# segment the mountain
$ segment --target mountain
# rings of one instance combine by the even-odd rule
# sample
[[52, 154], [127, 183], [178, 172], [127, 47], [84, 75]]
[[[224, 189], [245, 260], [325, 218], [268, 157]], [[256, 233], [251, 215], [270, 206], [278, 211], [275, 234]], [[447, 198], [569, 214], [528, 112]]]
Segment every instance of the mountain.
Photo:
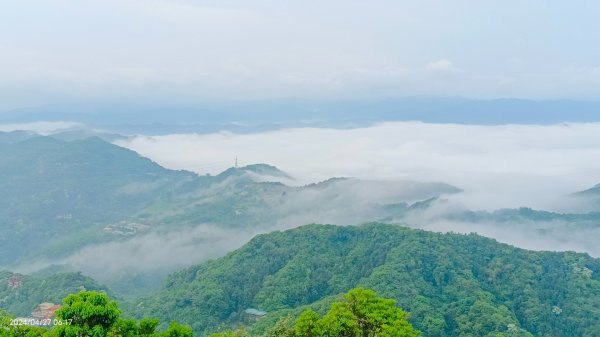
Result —
[[598, 184], [590, 188], [583, 191], [576, 193], [579, 194], [592, 194], [597, 195], [595, 194], [600, 194], [600, 184]]
[[54, 250], [69, 251], [90, 242], [102, 241], [104, 226], [123, 219], [169, 195], [197, 176], [193, 173], [167, 170], [129, 150], [108, 143], [98, 138], [91, 138], [69, 142], [42, 136], [33, 136], [21, 141], [0, 143], [0, 241], [0, 265], [13, 264], [23, 258], [42, 252], [50, 253]]
[[7, 271], [0, 271], [0, 310], [5, 310], [13, 314], [23, 317], [28, 317], [37, 306], [42, 303], [52, 303], [61, 304], [64, 297], [72, 293], [76, 293], [85, 290], [108, 292], [107, 288], [98, 284], [96, 281], [79, 273], [59, 273], [43, 277], [39, 276], [25, 275], [18, 274]]
[[588, 203], [588, 207], [596, 211], [600, 211], [600, 184], [596, 185], [583, 191], [582, 190], [572, 195]]
[[254, 323], [243, 310], [254, 308], [268, 312], [267, 317], [254, 327], [260, 329], [291, 313], [297, 313], [308, 305], [319, 312], [338, 295], [358, 286], [372, 289], [383, 297], [396, 299], [401, 308], [410, 312], [410, 322], [426, 336], [494, 336], [498, 333], [513, 336], [597, 337], [600, 327], [600, 261], [583, 254], [568, 252], [556, 253], [523, 250], [476, 235], [442, 234], [377, 223], [358, 226], [309, 225], [294, 229], [257, 236], [241, 248], [221, 258], [203, 263], [171, 275], [157, 295], [140, 300], [129, 308], [131, 314], [154, 315], [163, 321], [174, 320], [188, 324], [200, 335], [218, 330], [222, 327]]
[[35, 134], [30, 132], [24, 131], [14, 131], [10, 132], [0, 132], [0, 144], [4, 143], [9, 144], [10, 144], [22, 141], [32, 137], [36, 135]]
[[[500, 209], [491, 211], [483, 210], [471, 210], [447, 198], [436, 198], [413, 204], [410, 208], [398, 209], [396, 216], [382, 221], [407, 224], [407, 226], [437, 231], [451, 231], [467, 233], [475, 232], [485, 236], [492, 237], [502, 242], [516, 245], [522, 248], [538, 250], [569, 251], [585, 252], [595, 257], [600, 257], [600, 248], [597, 243], [597, 237], [600, 232], [600, 210], [597, 206], [595, 211], [580, 212], [576, 211], [565, 212], [538, 210], [526, 207], [510, 209]], [[569, 202], [579, 208], [588, 208], [588, 199], [569, 198]]]
[[[200, 176], [191, 172], [168, 170], [132, 151], [107, 142], [97, 137], [68, 140], [26, 133], [12, 133], [0, 138], [0, 238], [0, 266], [5, 269], [33, 271], [57, 264], [62, 271], [80, 271], [129, 296], [160, 286], [163, 277], [179, 268], [197, 263], [204, 259], [221, 256], [244, 243], [257, 233], [315, 222], [351, 224], [393, 217], [414, 202], [456, 192], [460, 190], [447, 184], [403, 181], [368, 181], [346, 178], [303, 186], [290, 186], [281, 182], [293, 182], [293, 178], [274, 166], [259, 164], [229, 169], [216, 176]], [[231, 234], [238, 236], [236, 240], [229, 240]]]
[[591, 101], [553, 100], [541, 101], [514, 99], [475, 100], [458, 97], [423, 97], [414, 97], [379, 99], [314, 100], [288, 99], [223, 102], [215, 101], [192, 105], [154, 105], [131, 101], [105, 101], [65, 104], [0, 112], [0, 123], [27, 123], [39, 121], [70, 121], [101, 129], [126, 134], [210, 133], [224, 131], [239, 133], [265, 131], [293, 127], [326, 127], [343, 128], [370, 125], [374, 123], [390, 121], [411, 121], [418, 120], [429, 123], [450, 123], [491, 125], [512, 124], [554, 124], [564, 122], [597, 122], [600, 103]]

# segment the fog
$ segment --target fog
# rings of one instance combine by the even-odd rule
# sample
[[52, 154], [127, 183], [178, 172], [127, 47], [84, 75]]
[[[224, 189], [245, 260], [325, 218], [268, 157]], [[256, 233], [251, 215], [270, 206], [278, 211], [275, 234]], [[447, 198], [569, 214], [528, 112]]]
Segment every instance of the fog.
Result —
[[[209, 259], [219, 257], [230, 251], [238, 248], [258, 232], [254, 230], [239, 230], [224, 229], [209, 225], [200, 225], [193, 228], [186, 228], [168, 232], [153, 232], [125, 240], [88, 246], [64, 258], [46, 260], [42, 259], [19, 266], [15, 270], [24, 273], [29, 273], [53, 266], [58, 266], [68, 270], [79, 271], [101, 282], [113, 285], [119, 283], [123, 279], [142, 274], [149, 278], [161, 278], [174, 271]], [[160, 284], [156, 280], [149, 282]]]
[[555, 222], [540, 222], [531, 224], [515, 222], [501, 224], [492, 222], [476, 224], [467, 222], [436, 220], [411, 225], [415, 227], [437, 232], [474, 233], [491, 238], [503, 243], [507, 243], [525, 249], [541, 251], [570, 251], [583, 252], [600, 259], [600, 247], [597, 242], [600, 235], [600, 227], [592, 228], [578, 228], [567, 223]]
[[[253, 197], [261, 200], [260, 206], [252, 205], [240, 212], [238, 220], [229, 223], [187, 223], [185, 228], [158, 227], [149, 233], [129, 239], [91, 246], [61, 259], [30, 265], [28, 269], [39, 269], [51, 264], [62, 264], [108, 283], [129, 273], [165, 273], [219, 256], [238, 248], [257, 234], [297, 227], [309, 223], [352, 225], [373, 221], [382, 221], [440, 232], [476, 233], [527, 249], [560, 251], [572, 250], [600, 257], [597, 239], [600, 234], [600, 226], [588, 221], [566, 221], [556, 214], [555, 219], [517, 218], [507, 220], [490, 212], [500, 209], [526, 207], [557, 212], [582, 212], [599, 208], [569, 195], [600, 183], [600, 124], [520, 125], [488, 126], [397, 122], [352, 129], [329, 129], [303, 128], [251, 134], [216, 133], [212, 134], [177, 134], [165, 136], [137, 136], [116, 142], [169, 168], [190, 170], [203, 174], [216, 174], [233, 165], [236, 155], [241, 165], [256, 163], [271, 163], [289, 174], [270, 176], [248, 171], [247, 176], [257, 181], [279, 181], [285, 184], [273, 189], [258, 189]], [[196, 192], [194, 202], [218, 205], [232, 196], [240, 196], [236, 183], [240, 176], [233, 176]], [[484, 220], [470, 220], [468, 211], [484, 211]], [[330, 181], [324, 184], [309, 185], [333, 177], [357, 177]], [[409, 205], [430, 200], [417, 208]], [[399, 209], [390, 210], [389, 205], [402, 205]]]
[[135, 273], [166, 269], [170, 271], [197, 263], [204, 260], [221, 256], [224, 252], [234, 250], [243, 244], [252, 236], [253, 232], [241, 230], [228, 230], [206, 225], [165, 233], [152, 233], [124, 241], [115, 242], [87, 247], [71, 256], [54, 263], [67, 265], [74, 269], [97, 277], [102, 280], [110, 279], [124, 272]]
[[[340, 225], [353, 225], [378, 220], [391, 213], [384, 206], [395, 203], [411, 203], [459, 192], [456, 188], [445, 184], [421, 183], [406, 181], [366, 181], [354, 179], [337, 179], [326, 183], [298, 188], [279, 186], [272, 191], [255, 188], [253, 198], [262, 201], [257, 203], [248, 202], [247, 206], [240, 210], [233, 220], [224, 220], [213, 224], [199, 223], [195, 216], [174, 214], [186, 222], [171, 223], [168, 216], [152, 221], [166, 224], [155, 226], [150, 233], [142, 233], [130, 239], [118, 238], [111, 242], [88, 246], [66, 257], [29, 264], [22, 271], [29, 272], [53, 265], [60, 265], [70, 270], [81, 271], [102, 282], [113, 283], [129, 275], [144, 274], [165, 275], [178, 269], [213, 258], [219, 257], [241, 246], [257, 234], [292, 228], [311, 223], [328, 223]], [[241, 194], [237, 184], [247, 177], [234, 175], [194, 193], [193, 203], [213, 205], [216, 213], [223, 212], [219, 205], [234, 201]], [[268, 176], [249, 175], [252, 179], [265, 180]], [[185, 200], [189, 200], [191, 196], [184, 196]]]
[[268, 163], [276, 166], [293, 176], [298, 184], [320, 181], [331, 177], [348, 176], [366, 179], [400, 179], [444, 182], [458, 187], [466, 191], [454, 197], [470, 208], [490, 210], [507, 207], [527, 207], [563, 211], [578, 206], [571, 203], [564, 196], [600, 183], [600, 124], [565, 124], [545, 126], [524, 125], [485, 126], [449, 124], [428, 124], [417, 122], [395, 122], [379, 124], [371, 127], [351, 129], [300, 128], [253, 134], [216, 133], [212, 134], [178, 134], [163, 136], [138, 136], [116, 143], [134, 150], [166, 167], [214, 174], [232, 165], [237, 155], [241, 164]]
[[436, 200], [428, 209], [411, 212], [406, 216], [395, 220], [407, 224], [411, 227], [419, 228], [435, 232], [474, 233], [491, 238], [503, 243], [507, 243], [524, 249], [548, 251], [571, 251], [584, 252], [596, 257], [600, 257], [600, 247], [597, 242], [600, 235], [600, 225], [592, 225], [584, 224], [577, 221], [569, 222], [559, 219], [545, 220], [523, 219], [508, 220], [498, 218], [482, 221], [469, 221], [453, 219], [453, 215], [457, 215], [466, 210], [462, 204], [446, 200]]

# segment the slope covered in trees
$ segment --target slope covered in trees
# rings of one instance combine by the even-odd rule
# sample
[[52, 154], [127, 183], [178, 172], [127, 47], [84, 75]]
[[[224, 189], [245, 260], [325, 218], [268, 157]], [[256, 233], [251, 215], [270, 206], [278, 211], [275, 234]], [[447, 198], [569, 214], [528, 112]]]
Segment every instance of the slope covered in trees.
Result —
[[596, 337], [600, 326], [600, 260], [578, 253], [535, 252], [516, 248], [474, 235], [440, 234], [374, 223], [356, 227], [342, 227], [327, 225], [310, 225], [295, 229], [258, 236], [246, 245], [222, 258], [204, 263], [174, 274], [168, 278], [162, 291], [155, 296], [141, 300], [130, 309], [132, 314], [157, 316], [164, 321], [175, 320], [191, 325], [195, 332], [202, 334], [218, 331], [223, 325], [233, 326], [253, 323], [244, 312], [248, 307], [268, 311], [267, 317], [254, 327], [258, 331], [291, 313], [298, 313], [309, 305], [322, 315], [326, 306], [338, 295], [358, 286], [373, 289], [383, 297], [395, 299], [400, 307], [410, 312], [410, 322], [426, 336], [438, 337], [495, 336], [500, 333], [510, 336]]
[[[0, 311], [0, 337], [179, 337], [193, 337], [193, 332], [191, 327], [171, 321], [167, 329], [157, 332], [160, 320], [153, 318], [143, 318], [139, 320], [121, 317], [122, 313], [117, 302], [109, 298], [106, 294], [98, 292], [84, 291], [68, 295], [62, 302], [62, 307], [56, 310], [54, 317], [38, 318], [17, 318], [4, 311]], [[266, 332], [262, 337], [418, 337], [420, 333], [412, 327], [406, 319], [407, 313], [396, 307], [394, 300], [377, 297], [373, 291], [358, 288], [350, 291], [339, 301], [333, 304], [327, 314], [322, 317], [317, 313], [307, 308], [297, 319], [290, 316], [280, 321]], [[244, 329], [216, 334], [210, 337], [250, 337]]]
[[21, 275], [6, 271], [0, 271], [0, 310], [5, 310], [13, 314], [25, 317], [29, 316], [38, 305], [45, 302], [54, 303], [61, 303], [63, 298], [72, 293], [76, 293], [87, 290], [94, 291], [109, 291], [104, 286], [100, 285], [94, 280], [79, 273], [60, 273], [44, 277], [27, 275]]
[[[262, 164], [229, 169], [214, 177], [166, 169], [134, 152], [97, 138], [81, 139], [70, 141], [27, 133], [0, 133], [0, 269], [18, 270], [23, 267], [57, 265], [64, 271], [81, 271], [126, 294], [145, 291], [160, 283], [163, 277], [182, 266], [175, 261], [129, 264], [110, 261], [95, 267], [96, 257], [110, 255], [81, 252], [88, 247], [104, 244], [105, 252], [112, 252], [106, 246], [121, 244], [129, 253], [128, 247], [171, 234], [176, 238], [186, 236], [200, 226], [213, 225], [217, 231], [227, 228], [233, 231], [241, 229], [247, 232], [244, 240], [255, 232], [316, 222], [351, 224], [394, 216], [412, 202], [458, 191], [455, 187], [440, 183], [390, 182], [363, 181], [356, 179], [336, 179], [300, 187], [284, 185], [273, 180], [292, 180], [288, 175], [274, 167]], [[201, 229], [195, 232], [192, 251], [206, 250], [202, 245], [208, 240]], [[221, 256], [229, 249], [218, 246], [213, 256]], [[362, 192], [377, 190], [366, 197]], [[196, 258], [184, 266], [201, 261]], [[127, 255], [132, 261], [140, 257]]]
[[14, 265], [21, 259], [43, 253], [45, 258], [73, 250], [90, 243], [96, 243], [106, 239], [102, 229], [109, 224], [126, 219], [136, 212], [163, 198], [168, 197], [175, 189], [196, 176], [190, 173], [167, 170], [129, 150], [108, 143], [98, 138], [93, 138], [68, 142], [53, 138], [34, 135], [22, 141], [10, 142], [0, 142], [0, 207], [0, 266]]
[[[395, 306], [396, 301], [377, 297], [372, 290], [357, 288], [351, 290], [338, 301], [334, 302], [328, 312], [321, 317], [318, 313], [309, 308], [296, 318], [289, 316], [281, 320], [264, 333], [261, 337], [374, 337], [378, 336], [385, 337], [418, 337], [421, 333], [414, 329], [407, 320], [407, 313], [401, 309]], [[214, 334], [209, 337], [239, 337], [250, 336], [245, 330], [240, 330]]]

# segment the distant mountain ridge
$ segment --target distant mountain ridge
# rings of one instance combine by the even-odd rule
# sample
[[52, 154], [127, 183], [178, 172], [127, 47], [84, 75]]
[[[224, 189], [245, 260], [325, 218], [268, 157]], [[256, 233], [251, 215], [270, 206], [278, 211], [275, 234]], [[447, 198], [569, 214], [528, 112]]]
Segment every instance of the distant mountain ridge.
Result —
[[394, 121], [420, 121], [430, 123], [450, 123], [492, 125], [509, 124], [552, 124], [570, 122], [600, 122], [600, 102], [564, 100], [538, 101], [508, 98], [504, 99], [479, 100], [456, 97], [413, 97], [377, 99], [319, 100], [283, 99], [266, 101], [210, 102], [193, 105], [165, 105], [153, 106], [138, 102], [99, 102], [30, 108], [0, 112], [0, 123], [28, 123], [38, 121], [69, 121], [124, 134], [210, 133], [227, 130], [238, 133], [258, 132], [293, 127], [322, 127], [345, 128], [364, 126], [379, 122]]

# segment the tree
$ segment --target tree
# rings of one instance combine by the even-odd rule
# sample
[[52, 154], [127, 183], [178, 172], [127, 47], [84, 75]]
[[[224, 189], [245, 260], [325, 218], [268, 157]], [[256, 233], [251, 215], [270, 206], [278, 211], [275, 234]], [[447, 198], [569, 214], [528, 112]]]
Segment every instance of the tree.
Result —
[[71, 294], [63, 300], [64, 306], [57, 311], [55, 320], [58, 324], [49, 331], [43, 328], [11, 324], [13, 318], [4, 311], [0, 311], [0, 337], [193, 337], [192, 329], [188, 326], [182, 325], [172, 322], [167, 330], [157, 333], [155, 332], [159, 324], [159, 319], [147, 318], [141, 319], [139, 322], [133, 319], [122, 319], [117, 302], [111, 301], [106, 294], [92, 291], [86, 291], [76, 294]]
[[[295, 321], [293, 327], [287, 322], [289, 318], [282, 320], [265, 333], [262, 337], [400, 337], [418, 337], [421, 333], [414, 329], [407, 320], [408, 314], [395, 306], [396, 301], [377, 297], [373, 291], [357, 288], [348, 292], [342, 301], [333, 303], [330, 310], [322, 317], [310, 308], [304, 311]], [[212, 335], [209, 337], [245, 337], [240, 332], [227, 332], [219, 334]]]
[[321, 327], [319, 323], [320, 317], [316, 312], [309, 308], [300, 315], [296, 321], [295, 327], [295, 331], [296, 335], [308, 337], [317, 337], [323, 334]]
[[325, 333], [326, 336], [340, 336], [372, 337], [377, 336], [414, 337], [419, 336], [420, 333], [414, 329], [407, 320], [408, 314], [395, 306], [396, 300], [380, 298], [371, 290], [361, 288], [357, 288], [348, 292], [344, 297], [344, 301], [334, 303], [331, 309], [320, 322], [321, 328]]
[[193, 337], [193, 333], [191, 328], [189, 326], [181, 325], [175, 322], [171, 322], [169, 326], [169, 329], [165, 331], [158, 334], [159, 337]]
[[10, 315], [4, 311], [0, 311], [0, 337], [42, 337], [47, 331], [46, 329], [24, 325], [10, 325], [14, 318]]
[[143, 337], [155, 335], [154, 334], [159, 324], [159, 320], [158, 319], [150, 318], [145, 318], [140, 320], [139, 325], [139, 335]]
[[[111, 328], [118, 322], [121, 312], [118, 307], [117, 302], [108, 300], [110, 299], [106, 294], [92, 291], [85, 291], [77, 294], [72, 294], [66, 297], [63, 302], [64, 306], [56, 312], [56, 318], [64, 324], [52, 328], [52, 335], [59, 337], [106, 337]], [[121, 322], [118, 327], [126, 332], [131, 333], [131, 322]]]

